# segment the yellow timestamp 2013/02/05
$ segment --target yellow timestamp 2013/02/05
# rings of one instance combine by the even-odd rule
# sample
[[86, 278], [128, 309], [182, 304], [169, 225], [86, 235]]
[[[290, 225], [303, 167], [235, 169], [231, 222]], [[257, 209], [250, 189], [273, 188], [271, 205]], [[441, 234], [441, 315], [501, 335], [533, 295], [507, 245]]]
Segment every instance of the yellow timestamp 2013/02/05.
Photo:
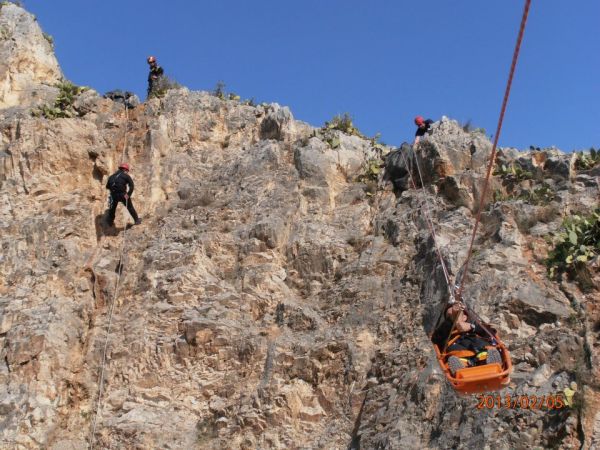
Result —
[[564, 397], [560, 394], [554, 395], [545, 395], [541, 396], [533, 395], [519, 395], [515, 396], [507, 395], [477, 395], [478, 402], [476, 406], [477, 409], [491, 409], [495, 408], [514, 409], [531, 409], [540, 410], [544, 409], [553, 410], [558, 410], [567, 407]]

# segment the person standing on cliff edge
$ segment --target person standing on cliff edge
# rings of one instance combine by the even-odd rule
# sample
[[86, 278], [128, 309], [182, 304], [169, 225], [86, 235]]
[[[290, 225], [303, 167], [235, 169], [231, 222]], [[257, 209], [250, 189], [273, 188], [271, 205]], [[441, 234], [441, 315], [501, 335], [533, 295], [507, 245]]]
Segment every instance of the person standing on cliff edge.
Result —
[[109, 177], [107, 181], [106, 187], [110, 192], [110, 204], [108, 214], [108, 222], [109, 226], [113, 227], [115, 218], [116, 209], [119, 202], [123, 203], [127, 208], [130, 214], [134, 220], [136, 225], [141, 224], [141, 220], [138, 215], [133, 205], [131, 198], [134, 188], [134, 184], [132, 179], [129, 175], [130, 166], [126, 163], [121, 163], [118, 168], [119, 170]]
[[150, 70], [148, 77], [148, 84], [147, 97], [150, 98], [153, 93], [159, 88], [160, 81], [164, 74], [163, 68], [157, 64], [156, 58], [153, 56], [148, 56], [147, 60]]
[[425, 120], [422, 116], [416, 116], [414, 120], [415, 125], [418, 127], [415, 134], [415, 138], [413, 144], [415, 147], [419, 142], [421, 137], [424, 136], [434, 122], [430, 119]]

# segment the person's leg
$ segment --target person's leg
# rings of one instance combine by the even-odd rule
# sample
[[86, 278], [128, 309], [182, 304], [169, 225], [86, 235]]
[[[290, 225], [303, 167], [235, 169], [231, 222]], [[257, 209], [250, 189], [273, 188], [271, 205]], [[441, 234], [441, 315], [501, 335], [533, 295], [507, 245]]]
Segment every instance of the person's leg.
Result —
[[465, 336], [462, 338], [460, 340], [461, 345], [467, 349], [472, 351], [477, 354], [478, 353], [485, 350], [490, 344], [488, 341], [478, 336]]
[[475, 352], [476, 365], [484, 362], [487, 364], [497, 363], [502, 365], [502, 358], [500, 352], [495, 348], [490, 346], [490, 342], [485, 339], [478, 336], [469, 336], [464, 339], [463, 344], [467, 346], [471, 350]]
[[465, 345], [464, 338], [461, 338], [447, 348], [448, 353], [449, 352], [461, 350], [471, 350], [468, 345]]
[[132, 200], [130, 197], [126, 202], [126, 205], [129, 212], [133, 219], [134, 219], [135, 223], [139, 223], [141, 221], [140, 220], [136, 211], [133, 205]]
[[[458, 370], [469, 366], [469, 358], [459, 357], [452, 355], [447, 359], [447, 363], [451, 373], [454, 376]], [[460, 351], [471, 350], [466, 346], [464, 344], [464, 337], [461, 337], [455, 342], [447, 348], [448, 352]]]
[[502, 357], [498, 349], [494, 348], [488, 348], [487, 351], [486, 360], [486, 364], [490, 364], [497, 363], [501, 365], [502, 365]]
[[112, 199], [109, 210], [108, 211], [108, 222], [109, 226], [114, 226], [114, 223], [117, 205], [118, 205], [118, 201], [115, 197], [111, 195], [111, 199]]

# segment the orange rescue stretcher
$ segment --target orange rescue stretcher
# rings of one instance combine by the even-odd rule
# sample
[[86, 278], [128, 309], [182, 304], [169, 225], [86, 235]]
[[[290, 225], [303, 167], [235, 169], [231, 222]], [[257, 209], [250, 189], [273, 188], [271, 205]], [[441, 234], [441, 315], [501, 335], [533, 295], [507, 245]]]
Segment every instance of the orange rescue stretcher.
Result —
[[505, 345], [496, 334], [495, 338], [497, 343], [495, 347], [499, 352], [502, 358], [502, 364], [497, 363], [477, 365], [472, 367], [467, 367], [457, 370], [453, 376], [447, 364], [447, 360], [451, 355], [459, 356], [456, 351], [442, 353], [442, 349], [433, 343], [438, 361], [448, 381], [458, 393], [463, 395], [501, 390], [509, 384], [512, 370], [512, 364], [509, 352]]

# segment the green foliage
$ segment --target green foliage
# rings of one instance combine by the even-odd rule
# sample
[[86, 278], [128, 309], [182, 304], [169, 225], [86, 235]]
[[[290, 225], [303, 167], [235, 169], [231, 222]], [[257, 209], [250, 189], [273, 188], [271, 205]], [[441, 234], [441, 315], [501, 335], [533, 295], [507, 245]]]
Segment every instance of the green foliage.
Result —
[[554, 238], [554, 248], [549, 252], [546, 262], [548, 273], [551, 278], [556, 278], [565, 273], [581, 282], [587, 263], [600, 253], [600, 208], [589, 216], [573, 215], [564, 220], [560, 230]]
[[[497, 189], [495, 189], [492, 194], [493, 200], [494, 203], [506, 201], [511, 199], [510, 197], [504, 194], [501, 190]], [[489, 205], [490, 209], [493, 205]]]
[[597, 165], [600, 161], [600, 150], [598, 151], [591, 147], [589, 153], [580, 152], [576, 152], [577, 158], [575, 161], [575, 170], [587, 170], [592, 168]]
[[556, 199], [556, 194], [548, 184], [542, 182], [542, 185], [537, 187], [527, 195], [526, 201], [531, 204], [536, 205], [544, 205], [548, 204]]
[[513, 163], [509, 165], [503, 164], [497, 165], [493, 173], [493, 175], [502, 177], [503, 181], [512, 182], [518, 182], [529, 179], [533, 179], [533, 174], [530, 172], [525, 170], [517, 164]]
[[7, 27], [3, 25], [4, 26], [0, 26], [0, 40], [6, 40], [10, 39], [11, 35], [10, 31]]
[[501, 189], [497, 189], [492, 193], [494, 203], [516, 200], [521, 200], [532, 205], [540, 206], [549, 204], [553, 201], [557, 199], [556, 193], [554, 191], [551, 186], [544, 182], [531, 190], [517, 188], [516, 190], [510, 193], [504, 193]]
[[241, 104], [243, 105], [255, 107], [256, 105], [255, 100], [254, 98], [250, 98], [250, 99], [243, 100]]
[[[228, 100], [237, 101], [244, 105], [251, 106], [256, 106], [254, 98], [242, 101], [241, 102], [241, 98], [238, 94], [231, 92], [226, 92], [226, 84], [222, 81], [218, 81], [214, 89], [210, 94], [222, 100]], [[267, 106], [266, 104], [263, 105]]]
[[363, 169], [363, 173], [357, 177], [356, 181], [361, 182], [373, 181], [377, 181], [380, 173], [381, 173], [381, 168], [382, 160], [375, 158], [371, 158], [364, 163]]
[[[369, 139], [358, 130], [354, 125], [351, 117], [347, 112], [342, 115], [335, 115], [331, 121], [326, 121], [324, 126], [313, 132], [313, 136], [315, 136], [327, 143], [333, 149], [340, 147], [340, 139], [333, 131], [340, 131], [348, 135], [353, 135], [365, 139]], [[383, 145], [378, 143], [379, 137], [379, 133], [375, 137], [370, 138], [371, 144], [376, 152], [384, 153], [384, 149]]]
[[480, 133], [484, 135], [486, 134], [486, 130], [483, 128], [476, 128], [472, 125], [471, 120], [472, 119], [468, 119], [465, 123], [461, 125], [462, 128], [464, 132], [469, 133]]
[[224, 82], [222, 81], [218, 81], [212, 93], [212, 95], [222, 100], [226, 98], [225, 86], [226, 86]]
[[169, 90], [181, 88], [181, 85], [175, 81], [164, 75], [157, 78], [154, 82], [152, 89], [148, 96], [148, 99], [153, 98], [160, 98], [164, 97]]
[[352, 118], [349, 113], [345, 113], [342, 115], [338, 115], [334, 116], [330, 122], [325, 122], [325, 124], [322, 128], [322, 130], [337, 130], [341, 131], [346, 134], [358, 136], [362, 138], [366, 137], [354, 126]]
[[19, 7], [23, 8], [24, 6], [22, 2], [18, 0], [13, 0], [15, 1], [4, 1], [0, 2], [0, 9], [2, 6], [6, 6], [12, 4], [13, 4]]
[[44, 117], [48, 119], [65, 118], [75, 117], [79, 115], [73, 106], [76, 97], [83, 92], [90, 88], [75, 85], [69, 81], [63, 81], [55, 86], [59, 89], [59, 93], [52, 106], [45, 105], [32, 112], [32, 115], [36, 117]]
[[53, 49], [54, 47], [54, 41], [53, 36], [47, 33], [43, 32], [43, 36], [49, 44], [50, 44]]
[[462, 126], [463, 131], [468, 133], [472, 131], [473, 128], [471, 123], [471, 119], [470, 119], [466, 121]]

